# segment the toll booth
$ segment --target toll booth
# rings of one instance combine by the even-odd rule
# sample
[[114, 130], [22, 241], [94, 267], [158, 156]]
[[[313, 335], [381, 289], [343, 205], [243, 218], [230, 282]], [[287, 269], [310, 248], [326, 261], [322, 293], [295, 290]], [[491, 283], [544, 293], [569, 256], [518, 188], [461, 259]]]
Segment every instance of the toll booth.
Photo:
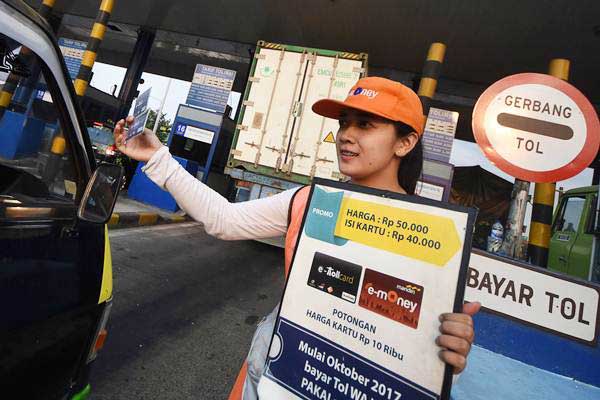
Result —
[[[208, 111], [181, 104], [178, 109], [168, 140], [168, 147], [174, 158], [190, 173], [206, 184], [218, 141], [223, 118], [222, 114]], [[177, 204], [171, 195], [158, 187], [143, 173], [142, 169], [145, 164], [139, 163], [128, 190], [129, 198], [173, 212], [178, 210]]]
[[29, 87], [22, 85], [17, 88], [13, 96], [10, 109], [6, 109], [0, 121], [0, 135], [3, 145], [0, 149], [0, 156], [9, 159], [13, 159], [34, 156], [41, 150], [49, 151], [51, 139], [55, 134], [58, 127], [56, 123], [58, 116], [55, 108], [46, 97], [46, 85], [41, 82], [35, 82]]
[[198, 163], [198, 169], [197, 176], [202, 182], [207, 183], [208, 177], [219, 138], [222, 123], [224, 118], [223, 114], [204, 110], [181, 104], [178, 109], [168, 140], [168, 144], [171, 154]]
[[[145, 175], [142, 169], [146, 163], [139, 163], [137, 167], [131, 183], [128, 189], [127, 196], [132, 199], [172, 212], [176, 212], [179, 208], [175, 200], [170, 193], [161, 189]], [[198, 171], [198, 163], [180, 157], [174, 156], [174, 159], [180, 163], [191, 175], [196, 175]]]
[[46, 123], [38, 118], [28, 117], [24, 114], [6, 110], [0, 124], [0, 137], [4, 145], [0, 149], [0, 156], [9, 159], [14, 159], [22, 157], [33, 156], [39, 149], [42, 140]]
[[423, 170], [422, 175], [417, 184], [416, 191], [418, 195], [440, 201], [449, 201], [454, 170], [454, 165], [446, 162], [443, 162], [430, 159], [423, 159]]

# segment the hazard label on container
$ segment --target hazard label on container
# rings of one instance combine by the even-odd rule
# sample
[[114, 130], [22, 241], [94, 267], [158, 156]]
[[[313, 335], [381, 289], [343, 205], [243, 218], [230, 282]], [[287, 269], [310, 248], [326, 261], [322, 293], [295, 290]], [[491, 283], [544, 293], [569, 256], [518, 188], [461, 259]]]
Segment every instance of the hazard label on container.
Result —
[[332, 131], [330, 131], [324, 139], [323, 142], [328, 143], [335, 143], [335, 137]]

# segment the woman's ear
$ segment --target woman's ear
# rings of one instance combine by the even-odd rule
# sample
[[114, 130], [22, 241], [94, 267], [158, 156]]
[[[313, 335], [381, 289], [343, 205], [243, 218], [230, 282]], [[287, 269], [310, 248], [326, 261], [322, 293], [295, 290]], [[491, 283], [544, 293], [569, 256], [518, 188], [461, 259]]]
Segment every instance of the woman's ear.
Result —
[[412, 132], [408, 134], [401, 137], [397, 138], [396, 142], [394, 146], [394, 152], [396, 156], [402, 158], [407, 154], [415, 147], [419, 140], [419, 136], [416, 132]]

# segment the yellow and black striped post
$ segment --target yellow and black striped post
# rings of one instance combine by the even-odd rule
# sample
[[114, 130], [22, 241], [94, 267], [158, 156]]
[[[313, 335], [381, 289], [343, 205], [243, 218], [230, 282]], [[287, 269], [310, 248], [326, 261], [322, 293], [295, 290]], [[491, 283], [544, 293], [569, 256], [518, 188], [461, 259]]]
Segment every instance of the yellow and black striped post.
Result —
[[14, 73], [10, 73], [0, 92], [0, 119], [4, 114], [5, 110], [7, 109], [10, 104], [15, 91], [20, 81], [20, 77]]
[[39, 13], [44, 19], [48, 20], [55, 4], [56, 0], [43, 0], [41, 6], [40, 4]]
[[423, 69], [418, 90], [418, 94], [423, 104], [423, 112], [426, 117], [428, 115], [430, 104], [436, 90], [438, 80], [440, 76], [446, 49], [446, 44], [436, 42], [430, 46]]
[[[1, 119], [5, 111], [9, 106], [21, 78], [17, 75], [11, 72], [8, 76], [0, 92], [0, 117]], [[47, 20], [50, 16], [56, 0], [44, 0], [41, 5], [39, 11], [38, 9], [40, 15]], [[19, 54], [22, 57], [28, 57], [33, 53], [27, 48], [23, 46]]]
[[[96, 59], [97, 53], [106, 31], [106, 27], [114, 6], [114, 0], [102, 0], [97, 17], [91, 31], [90, 36], [77, 77], [74, 83], [75, 90], [78, 97], [81, 100], [85, 94], [91, 78], [92, 68]], [[66, 148], [66, 142], [61, 131], [53, 137], [49, 158], [44, 171], [44, 178], [48, 181], [52, 181], [56, 175], [60, 168], [62, 157]]]
[[[531, 221], [528, 252], [531, 263], [543, 267], [547, 267], [549, 244], [551, 236], [551, 227], [556, 186], [556, 183], [536, 183], [535, 188]], [[549, 75], [568, 81], [570, 62], [565, 59], [554, 59], [550, 62], [549, 69]]]
[[114, 0], [102, 0], [99, 11], [91, 31], [90, 38], [83, 56], [82, 63], [79, 70], [78, 75], [74, 83], [76, 94], [81, 98], [84, 96], [90, 81], [92, 72], [92, 69], [96, 59], [97, 53], [106, 31], [106, 26], [111, 15], [114, 5]]

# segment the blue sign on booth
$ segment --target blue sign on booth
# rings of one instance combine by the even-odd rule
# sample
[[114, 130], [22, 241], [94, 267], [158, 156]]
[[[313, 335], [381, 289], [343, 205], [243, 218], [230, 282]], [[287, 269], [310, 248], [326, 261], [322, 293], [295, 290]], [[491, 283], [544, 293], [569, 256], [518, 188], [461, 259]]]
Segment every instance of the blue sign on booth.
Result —
[[202, 181], [206, 183], [216, 148], [223, 119], [223, 114], [203, 110], [183, 104], [180, 105], [172, 127], [168, 142], [169, 148], [175, 136], [183, 137], [195, 141], [206, 149], [206, 159], [199, 163], [198, 171], [202, 173]]
[[186, 102], [186, 104], [212, 111], [219, 113], [224, 113], [227, 104], [228, 98], [234, 82], [236, 71], [201, 64], [197, 64], [195, 71], [194, 76]]
[[58, 43], [61, 51], [64, 57], [65, 62], [70, 76], [72, 80], [75, 80], [78, 74], [82, 61], [84, 52], [87, 46], [86, 42], [79, 41], [65, 38], [59, 38]]

